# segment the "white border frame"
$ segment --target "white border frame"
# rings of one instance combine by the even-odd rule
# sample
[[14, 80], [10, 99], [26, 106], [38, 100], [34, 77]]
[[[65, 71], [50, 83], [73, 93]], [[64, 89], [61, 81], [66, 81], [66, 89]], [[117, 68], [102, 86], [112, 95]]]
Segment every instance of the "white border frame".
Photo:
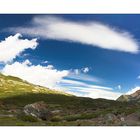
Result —
[[51, 14], [60, 13], [58, 14], [63, 13], [86, 13], [109, 13], [140, 13], [140, 1], [138, 0], [0, 0], [0, 13], [49, 13], [47, 14], [53, 13]]
[[[136, 0], [49, 0], [51, 1], [45, 0], [0, 0], [0, 13], [3, 14], [46, 14], [81, 14], [90, 14], [88, 13], [95, 14], [115, 14], [113, 13], [120, 14], [126, 14], [130, 13], [133, 14], [140, 13], [140, 1]], [[24, 140], [28, 139], [33, 140], [42, 140], [46, 139], [55, 140], [88, 140], [92, 139], [103, 140], [107, 139], [108, 140], [120, 140], [124, 139], [127, 140], [138, 139], [139, 137], [139, 127], [0, 127], [0, 138], [5, 140]]]

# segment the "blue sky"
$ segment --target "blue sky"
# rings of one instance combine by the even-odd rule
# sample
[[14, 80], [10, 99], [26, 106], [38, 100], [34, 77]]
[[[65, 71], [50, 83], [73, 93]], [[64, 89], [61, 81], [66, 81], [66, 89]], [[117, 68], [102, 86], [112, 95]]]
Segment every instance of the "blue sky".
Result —
[[[85, 96], [95, 98], [103, 98], [114, 99], [123, 94], [139, 89], [140, 83], [139, 77], [140, 73], [140, 62], [139, 64], [140, 56], [139, 50], [140, 28], [139, 29], [140, 21], [139, 15], [119, 15], [115, 14], [109, 15], [94, 14], [86, 15], [88, 14], [72, 15], [67, 15], [0, 15], [0, 30], [1, 34], [0, 39], [0, 61], [1, 63], [0, 68], [2, 73], [19, 77], [33, 83], [60, 90], [64, 90], [79, 96]], [[4, 40], [10, 36], [13, 44], [11, 45], [10, 39]], [[10, 53], [9, 47], [14, 47], [14, 54], [12, 49]], [[6, 49], [2, 49], [4, 45]], [[20, 45], [22, 49], [19, 50]], [[32, 73], [36, 70], [35, 74]]]

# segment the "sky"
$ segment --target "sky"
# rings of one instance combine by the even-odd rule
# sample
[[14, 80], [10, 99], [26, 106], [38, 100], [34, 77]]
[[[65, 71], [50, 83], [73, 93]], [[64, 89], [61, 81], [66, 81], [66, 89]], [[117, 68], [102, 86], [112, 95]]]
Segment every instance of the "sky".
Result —
[[131, 94], [140, 88], [140, 51], [139, 53], [140, 46], [139, 42], [140, 38], [140, 15], [106, 14], [81, 14], [45, 15], [15, 14], [8, 15], [0, 15], [0, 72], [6, 75], [10, 75], [19, 77], [31, 83], [47, 87], [53, 89], [61, 90], [77, 96], [89, 97], [94, 98], [116, 99], [123, 94]]

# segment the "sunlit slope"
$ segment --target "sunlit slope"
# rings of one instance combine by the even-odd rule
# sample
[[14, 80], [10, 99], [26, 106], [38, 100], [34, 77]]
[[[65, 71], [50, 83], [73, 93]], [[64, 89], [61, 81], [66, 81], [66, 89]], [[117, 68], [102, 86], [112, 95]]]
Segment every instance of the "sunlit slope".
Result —
[[0, 74], [0, 97], [4, 96], [13, 95], [21, 94], [26, 93], [46, 93], [50, 94], [48, 93], [53, 94], [62, 94], [69, 95], [67, 94], [66, 93], [54, 90], [52, 90], [48, 88], [36, 85], [29, 83], [28, 82], [16, 77], [10, 76], [6, 76], [2, 74]]
[[137, 90], [137, 91], [129, 95], [122, 95], [116, 100], [118, 101], [125, 102], [123, 101], [128, 102], [140, 102], [140, 90]]

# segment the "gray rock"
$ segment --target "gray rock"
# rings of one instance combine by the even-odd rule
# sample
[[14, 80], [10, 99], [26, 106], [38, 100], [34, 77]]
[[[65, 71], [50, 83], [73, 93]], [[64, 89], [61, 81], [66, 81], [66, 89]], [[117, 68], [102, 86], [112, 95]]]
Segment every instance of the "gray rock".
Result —
[[105, 125], [114, 125], [119, 123], [120, 121], [115, 114], [109, 113], [105, 115], [104, 120]]
[[57, 114], [61, 112], [61, 110], [54, 110], [50, 112], [53, 114]]
[[126, 120], [124, 119], [126, 118], [122, 117], [119, 119], [123, 122]]
[[30, 115], [40, 119], [45, 120], [49, 119], [51, 115], [51, 113], [48, 108], [46, 104], [47, 103], [45, 103], [42, 101], [38, 102], [36, 102], [32, 104], [29, 104], [24, 107], [23, 111], [26, 115]]
[[105, 119], [109, 121], [111, 121], [117, 119], [117, 118], [114, 114], [108, 113], [110, 114], [106, 114]]

